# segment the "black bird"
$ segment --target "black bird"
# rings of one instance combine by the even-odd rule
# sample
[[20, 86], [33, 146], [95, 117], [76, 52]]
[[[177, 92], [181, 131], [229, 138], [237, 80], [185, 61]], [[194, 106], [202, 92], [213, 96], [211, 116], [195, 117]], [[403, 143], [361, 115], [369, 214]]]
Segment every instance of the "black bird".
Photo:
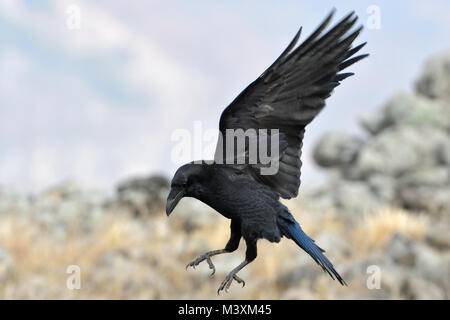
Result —
[[[166, 212], [169, 216], [181, 198], [192, 197], [200, 200], [231, 220], [231, 236], [224, 249], [207, 252], [188, 264], [186, 268], [196, 266], [205, 259], [214, 274], [215, 268], [211, 260], [211, 256], [236, 251], [242, 236], [246, 242], [246, 259], [228, 274], [219, 287], [218, 294], [222, 290], [228, 291], [233, 279], [244, 286], [245, 282], [236, 274], [257, 257], [257, 239], [266, 239], [272, 242], [279, 242], [283, 236], [292, 240], [312, 257], [332, 278], [336, 278], [342, 285], [346, 284], [325, 255], [323, 250], [305, 233], [286, 207], [278, 199], [289, 199], [297, 196], [300, 184], [301, 150], [305, 128], [325, 106], [325, 99], [330, 96], [334, 88], [354, 73], [340, 73], [347, 67], [367, 56], [366, 54], [353, 57], [366, 43], [352, 47], [352, 43], [361, 31], [362, 26], [351, 32], [357, 20], [354, 12], [350, 13], [332, 28], [323, 34], [334, 13], [334, 9], [319, 27], [300, 45], [296, 47], [301, 32], [301, 28], [288, 46], [275, 62], [240, 94], [223, 112], [220, 119], [220, 131], [224, 144], [218, 144], [215, 160], [186, 164], [178, 169], [171, 183], [171, 190], [166, 203]], [[278, 129], [279, 152], [276, 158], [279, 170], [274, 174], [265, 175], [261, 173], [262, 163], [229, 163], [222, 154], [230, 139], [226, 137], [226, 129]], [[233, 159], [237, 160], [239, 151], [233, 148]], [[248, 161], [248, 142], [243, 151]]]

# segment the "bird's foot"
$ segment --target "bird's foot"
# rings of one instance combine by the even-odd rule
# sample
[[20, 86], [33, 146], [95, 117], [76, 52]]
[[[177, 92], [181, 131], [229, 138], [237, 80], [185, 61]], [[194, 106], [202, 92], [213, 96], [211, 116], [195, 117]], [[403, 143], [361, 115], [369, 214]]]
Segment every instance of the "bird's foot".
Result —
[[190, 267], [194, 268], [199, 265], [202, 261], [206, 260], [209, 266], [209, 267], [212, 271], [213, 272], [209, 275], [212, 276], [214, 275], [216, 270], [214, 264], [212, 263], [210, 251], [200, 256], [196, 259], [186, 265], [186, 270]]
[[234, 280], [240, 284], [242, 284], [242, 287], [246, 286], [245, 285], [245, 281], [241, 279], [241, 278], [236, 275], [237, 271], [233, 271], [228, 274], [219, 287], [218, 291], [217, 292], [219, 296], [221, 291], [225, 290], [225, 292], [228, 292], [229, 287], [230, 287], [233, 280]]

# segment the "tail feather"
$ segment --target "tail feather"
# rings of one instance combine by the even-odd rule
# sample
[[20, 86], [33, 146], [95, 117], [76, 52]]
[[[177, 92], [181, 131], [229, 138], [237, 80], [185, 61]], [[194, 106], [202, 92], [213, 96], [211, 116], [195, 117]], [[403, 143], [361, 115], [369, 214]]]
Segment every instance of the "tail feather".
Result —
[[316, 263], [320, 265], [324, 271], [328, 273], [333, 279], [337, 279], [341, 285], [347, 285], [347, 284], [335, 269], [333, 265], [323, 253], [326, 251], [316, 245], [313, 239], [306, 235], [298, 223], [289, 212], [286, 212], [279, 218], [278, 223], [280, 228], [284, 236], [292, 240], [312, 257]]

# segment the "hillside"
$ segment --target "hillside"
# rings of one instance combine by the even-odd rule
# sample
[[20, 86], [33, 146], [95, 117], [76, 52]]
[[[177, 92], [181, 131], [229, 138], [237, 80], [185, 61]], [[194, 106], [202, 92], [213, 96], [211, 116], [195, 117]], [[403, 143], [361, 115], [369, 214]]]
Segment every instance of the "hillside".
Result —
[[[397, 93], [374, 113], [361, 118], [361, 124], [368, 134], [364, 138], [343, 132], [328, 132], [315, 147], [314, 160], [328, 172], [326, 184], [310, 189], [301, 189], [299, 198], [286, 202], [304, 228], [326, 252], [349, 286], [342, 287], [321, 270], [304, 252], [286, 239], [276, 246], [261, 240], [257, 259], [239, 274], [248, 284], [242, 289], [234, 283], [228, 295], [217, 296], [216, 290], [225, 275], [244, 258], [244, 245], [235, 253], [213, 258], [218, 272], [210, 279], [207, 264], [185, 272], [185, 265], [201, 253], [223, 247], [229, 236], [229, 222], [197, 200], [184, 199], [168, 220], [163, 210], [168, 188], [168, 179], [160, 176], [132, 178], [120, 184], [114, 197], [109, 197], [101, 192], [80, 189], [75, 182], [67, 181], [34, 196], [17, 193], [4, 186], [0, 187], [0, 299], [98, 299], [102, 298], [125, 299], [346, 299], [450, 299], [450, 293], [450, 109], [450, 51], [433, 58], [426, 63], [412, 93]], [[69, 290], [66, 285], [68, 265], [78, 265], [81, 271], [81, 289]], [[380, 275], [379, 289], [370, 286], [376, 284], [370, 276], [378, 270]]]

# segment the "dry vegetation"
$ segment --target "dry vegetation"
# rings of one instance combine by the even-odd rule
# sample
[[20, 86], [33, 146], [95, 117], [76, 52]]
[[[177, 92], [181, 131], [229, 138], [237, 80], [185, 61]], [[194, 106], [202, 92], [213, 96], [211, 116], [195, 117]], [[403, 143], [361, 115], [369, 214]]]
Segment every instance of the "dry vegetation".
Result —
[[[83, 229], [79, 213], [72, 215], [64, 232], [55, 232], [54, 228], [29, 217], [5, 212], [0, 215], [0, 243], [7, 256], [0, 260], [0, 299], [33, 298], [77, 299], [116, 299], [247, 298], [251, 299], [306, 298], [323, 298], [328, 299], [343, 298], [346, 294], [363, 291], [367, 294], [363, 279], [366, 275], [363, 271], [355, 276], [348, 272], [363, 259], [377, 250], [383, 249], [393, 234], [399, 232], [413, 239], [422, 241], [427, 231], [427, 221], [422, 216], [395, 209], [386, 209], [361, 219], [349, 230], [335, 213], [331, 211], [320, 214], [305, 212], [294, 203], [289, 203], [307, 233], [319, 237], [318, 242], [327, 250], [327, 254], [350, 283], [348, 287], [341, 287], [321, 271], [306, 254], [289, 241], [283, 240], [278, 246], [262, 240], [259, 244], [259, 258], [240, 274], [248, 282], [244, 289], [233, 283], [230, 293], [217, 297], [216, 289], [227, 272], [240, 262], [244, 255], [244, 243], [236, 253], [213, 258], [217, 269], [216, 275], [210, 279], [208, 265], [201, 265], [195, 270], [184, 271], [185, 266], [189, 261], [205, 251], [223, 247], [229, 236], [228, 222], [212, 212], [198, 212], [200, 216], [205, 215], [205, 225], [185, 231], [186, 217], [176, 213], [169, 219], [162, 213], [143, 218], [136, 218], [125, 212], [106, 211], [89, 231]], [[67, 266], [73, 264], [81, 266], [81, 290], [66, 289]], [[324, 232], [337, 235], [345, 244], [338, 248], [336, 243], [320, 240]], [[300, 278], [290, 279], [297, 269], [300, 273]]]
[[412, 214], [402, 209], [388, 208], [390, 209], [383, 209], [373, 214], [365, 215], [361, 220], [355, 229], [352, 234], [352, 243], [358, 244], [354, 249], [364, 254], [371, 250], [383, 248], [394, 233], [401, 233], [408, 236], [410, 238], [418, 241], [422, 241], [426, 234], [428, 224], [428, 220], [426, 216], [422, 214]]

